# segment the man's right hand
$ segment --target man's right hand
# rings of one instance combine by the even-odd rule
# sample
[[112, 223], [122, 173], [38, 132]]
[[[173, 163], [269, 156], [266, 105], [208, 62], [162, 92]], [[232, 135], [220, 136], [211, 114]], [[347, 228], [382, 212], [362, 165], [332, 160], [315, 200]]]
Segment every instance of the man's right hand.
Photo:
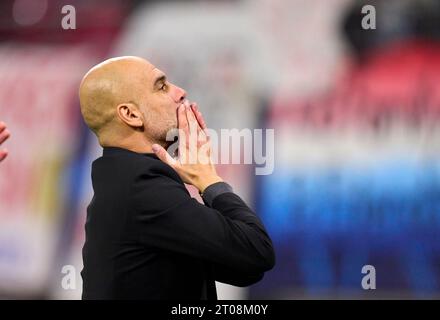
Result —
[[217, 174], [211, 159], [211, 144], [207, 132], [207, 128], [204, 120], [196, 104], [190, 104], [186, 102], [180, 105], [178, 109], [179, 151], [178, 159], [173, 159], [162, 146], [155, 144], [152, 146], [153, 150], [161, 160], [169, 165], [177, 172], [184, 182], [193, 185], [202, 193], [210, 185], [214, 183], [223, 181]]
[[[7, 129], [5, 123], [1, 122], [0, 123], [0, 145], [10, 137], [10, 133]], [[8, 151], [5, 149], [0, 149], [0, 162], [5, 159], [8, 154]]]

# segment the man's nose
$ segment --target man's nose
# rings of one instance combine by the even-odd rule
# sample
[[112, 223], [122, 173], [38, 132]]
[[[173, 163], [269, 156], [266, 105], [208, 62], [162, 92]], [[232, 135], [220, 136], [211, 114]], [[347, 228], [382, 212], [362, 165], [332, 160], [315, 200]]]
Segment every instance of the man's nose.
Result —
[[181, 88], [176, 86], [175, 88], [174, 99], [177, 103], [179, 103], [183, 102], [186, 98], [187, 94], [185, 90]]

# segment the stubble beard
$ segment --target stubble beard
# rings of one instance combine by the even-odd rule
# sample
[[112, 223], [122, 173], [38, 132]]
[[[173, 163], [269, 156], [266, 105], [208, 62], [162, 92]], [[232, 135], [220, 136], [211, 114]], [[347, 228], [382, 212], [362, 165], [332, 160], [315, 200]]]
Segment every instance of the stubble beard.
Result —
[[168, 120], [170, 121], [165, 122], [162, 128], [157, 128], [153, 134], [152, 133], [152, 137], [153, 143], [156, 143], [162, 146], [166, 149], [174, 142], [176, 141], [177, 137], [177, 125], [176, 121]]

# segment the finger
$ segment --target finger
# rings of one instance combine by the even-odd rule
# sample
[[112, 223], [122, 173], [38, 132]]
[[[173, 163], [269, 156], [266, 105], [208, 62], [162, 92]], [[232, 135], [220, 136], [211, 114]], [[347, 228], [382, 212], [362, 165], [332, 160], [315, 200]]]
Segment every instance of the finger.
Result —
[[207, 127], [201, 112], [199, 111], [198, 106], [196, 103], [194, 103], [190, 106], [192, 106], [192, 109], [200, 126], [203, 130], [207, 129]]
[[190, 142], [194, 142], [193, 143], [194, 146], [197, 142], [198, 136], [201, 131], [198, 123], [193, 112], [191, 107], [189, 103], [185, 104], [186, 110], [186, 115], [188, 120], [189, 128], [189, 134]]
[[0, 134], [5, 128], [6, 130], [6, 124], [4, 122], [0, 121]]
[[196, 108], [196, 103], [191, 103], [190, 106], [191, 112], [192, 112], [197, 123], [197, 128], [199, 133], [202, 129], [201, 125], [197, 116], [195, 106]]
[[8, 150], [4, 149], [2, 150], [0, 150], [0, 162], [6, 158], [8, 154]]
[[205, 121], [202, 114], [198, 108], [198, 105], [195, 103], [193, 103], [192, 108], [200, 127], [201, 127], [203, 134], [201, 134], [202, 138], [206, 141], [210, 141], [210, 138], [208, 133], [208, 129]]
[[186, 111], [186, 115], [188, 120], [189, 128], [189, 142], [187, 146], [188, 148], [189, 162], [191, 163], [195, 163], [197, 158], [198, 135], [200, 131], [200, 129], [189, 103], [187, 101], [185, 104]]
[[185, 106], [186, 105], [182, 104], [178, 107], [177, 113], [178, 119], [178, 128], [184, 130], [188, 130], [188, 123], [185, 110]]
[[155, 153], [160, 160], [169, 165], [173, 168], [176, 164], [177, 163], [175, 159], [171, 157], [167, 151], [161, 146], [157, 144], [153, 144], [152, 147], [153, 152]]
[[179, 147], [178, 146], [179, 157], [186, 155], [185, 154], [187, 144], [188, 146], [189, 140], [188, 142], [189, 136], [189, 128], [188, 121], [186, 116], [185, 105], [183, 102], [178, 108], [178, 121], [179, 137], [178, 141]]
[[185, 161], [187, 154], [187, 148], [189, 144], [188, 130], [183, 130], [179, 129], [178, 147], [177, 152], [178, 150], [178, 157], [180, 162]]
[[198, 124], [197, 127], [197, 133], [199, 137], [199, 140], [206, 140], [206, 133], [203, 128], [202, 125], [203, 125], [203, 121], [202, 124], [197, 113], [197, 104], [195, 103], [191, 103], [190, 106], [193, 113]]
[[4, 130], [0, 132], [0, 144], [1, 144], [10, 137], [10, 132], [6, 129], [4, 129]]
[[198, 126], [198, 123], [196, 119], [190, 104], [187, 102], [185, 105], [187, 119], [191, 129], [195, 132]]
[[202, 138], [206, 141], [210, 141], [210, 137], [209, 135], [207, 126], [205, 121], [201, 112], [199, 111], [198, 106], [195, 102], [192, 106], [193, 111], [195, 115], [200, 127], [201, 127], [203, 134], [201, 134]]
[[192, 135], [197, 134], [198, 124], [194, 114], [193, 113], [190, 103], [187, 101], [186, 100], [184, 104], [185, 106], [185, 112], [187, 119], [187, 123], [188, 121], [190, 135]]

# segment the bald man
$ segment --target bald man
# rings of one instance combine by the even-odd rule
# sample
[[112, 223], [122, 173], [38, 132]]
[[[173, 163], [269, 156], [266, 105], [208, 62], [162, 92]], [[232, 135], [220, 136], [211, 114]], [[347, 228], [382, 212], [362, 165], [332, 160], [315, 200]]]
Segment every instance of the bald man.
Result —
[[[5, 123], [0, 121], [0, 146], [2, 145], [4, 141], [5, 141], [10, 137], [10, 133], [8, 129], [7, 128]], [[8, 153], [7, 149], [0, 149], [0, 162], [4, 160], [7, 157]]]
[[[95, 133], [103, 150], [103, 155], [92, 163], [92, 180], [94, 196], [87, 210], [86, 239], [83, 249], [83, 299], [217, 299], [215, 281], [241, 286], [247, 286], [261, 280], [264, 273], [274, 266], [274, 253], [271, 241], [262, 223], [254, 213], [217, 174], [214, 165], [210, 159], [211, 147], [204, 120], [196, 104], [187, 102], [185, 91], [168, 81], [164, 73], [145, 60], [135, 57], [120, 57], [107, 60], [92, 68], [82, 80], [79, 92], [82, 115], [89, 128]], [[166, 138], [170, 130], [179, 128], [178, 153], [174, 158], [166, 150], [173, 142]], [[204, 205], [192, 198], [183, 183], [194, 185], [203, 197]]]

